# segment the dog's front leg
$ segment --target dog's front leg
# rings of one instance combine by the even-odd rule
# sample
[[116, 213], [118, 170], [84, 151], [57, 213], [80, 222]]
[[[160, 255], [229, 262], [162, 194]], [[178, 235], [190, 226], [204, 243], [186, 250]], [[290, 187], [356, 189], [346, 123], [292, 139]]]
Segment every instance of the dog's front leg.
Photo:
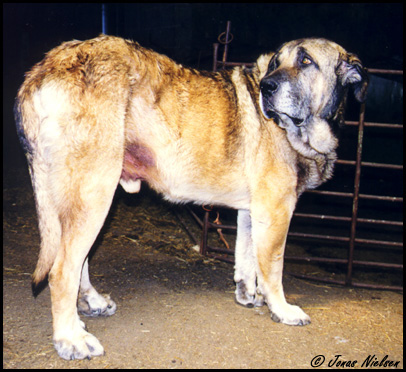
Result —
[[86, 316], [96, 317], [97, 316], [110, 316], [114, 314], [117, 307], [114, 301], [110, 297], [109, 295], [102, 295], [97, 292], [90, 282], [89, 274], [88, 261], [87, 257], [83, 266], [81, 277], [79, 293], [78, 300], [78, 311], [82, 314]]
[[281, 322], [290, 325], [305, 325], [310, 323], [310, 317], [306, 314], [297, 306], [291, 305], [287, 303], [283, 292], [282, 279], [284, 254], [286, 239], [296, 200], [295, 198], [285, 194], [283, 198], [274, 198], [274, 195], [269, 197], [267, 201], [261, 198], [261, 203], [253, 203], [251, 216], [252, 226], [252, 235], [254, 250], [257, 258], [258, 290], [263, 294], [271, 312], [271, 316], [274, 321]]

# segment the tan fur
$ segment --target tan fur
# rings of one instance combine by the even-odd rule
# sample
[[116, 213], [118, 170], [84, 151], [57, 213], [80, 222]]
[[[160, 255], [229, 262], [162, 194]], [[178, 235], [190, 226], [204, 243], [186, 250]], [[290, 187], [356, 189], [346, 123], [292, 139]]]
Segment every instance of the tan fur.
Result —
[[[335, 44], [319, 38], [288, 43], [277, 52], [261, 56], [253, 69], [237, 68], [216, 73], [201, 72], [183, 67], [166, 57], [127, 40], [103, 35], [92, 40], [67, 42], [52, 50], [28, 74], [18, 94], [15, 111], [18, 131], [29, 163], [39, 219], [41, 246], [37, 267], [33, 275], [33, 284], [37, 284], [48, 275], [51, 290], [55, 348], [63, 359], [79, 359], [104, 354], [103, 348], [97, 339], [85, 331], [77, 313], [77, 297], [79, 292], [78, 310], [85, 315], [112, 315], [117, 307], [108, 296], [101, 296], [90, 284], [86, 257], [103, 224], [119, 182], [127, 192], [138, 192], [143, 180], [170, 201], [219, 204], [239, 209], [235, 274], [237, 302], [249, 306], [259, 306], [267, 302], [274, 320], [293, 325], [305, 325], [311, 320], [299, 307], [286, 304], [282, 286], [283, 255], [289, 224], [298, 196], [307, 188], [315, 187], [331, 176], [337, 142], [328, 122], [341, 114], [343, 94], [332, 112], [325, 113], [339, 86], [364, 83], [360, 62]], [[304, 49], [315, 56], [319, 70], [300, 65]], [[318, 81], [313, 87], [309, 82], [313, 77]], [[360, 97], [366, 93], [364, 88], [358, 91]], [[307, 117], [291, 118], [309, 112]]]

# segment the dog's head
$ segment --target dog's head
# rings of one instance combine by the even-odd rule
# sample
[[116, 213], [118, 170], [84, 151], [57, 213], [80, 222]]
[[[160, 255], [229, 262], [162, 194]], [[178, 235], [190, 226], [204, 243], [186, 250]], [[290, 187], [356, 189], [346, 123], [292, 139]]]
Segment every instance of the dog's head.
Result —
[[279, 126], [286, 129], [288, 138], [294, 148], [305, 156], [313, 156], [317, 154], [325, 154], [335, 150], [337, 146], [337, 141], [332, 130], [332, 125], [342, 120], [346, 95], [348, 88], [353, 87], [356, 99], [361, 102], [365, 100], [368, 80], [366, 72], [358, 58], [354, 55], [348, 53], [341, 47], [335, 43], [324, 39], [301, 39], [284, 44], [270, 59], [267, 70], [260, 81], [260, 104], [262, 112], [267, 119], [274, 119]]

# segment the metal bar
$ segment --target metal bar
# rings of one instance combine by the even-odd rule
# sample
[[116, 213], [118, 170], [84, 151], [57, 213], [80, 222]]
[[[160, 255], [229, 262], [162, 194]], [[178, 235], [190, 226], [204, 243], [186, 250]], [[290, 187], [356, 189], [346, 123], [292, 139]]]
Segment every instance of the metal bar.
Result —
[[402, 242], [382, 241], [383, 240], [366, 239], [357, 238], [356, 237], [355, 242], [359, 244], [374, 245], [383, 246], [398, 247], [403, 248], [403, 244]]
[[403, 70], [391, 70], [381, 69], [371, 68], [367, 68], [367, 71], [372, 74], [374, 73], [377, 74], [384, 74], [399, 75], [403, 75]]
[[352, 284], [353, 287], [363, 288], [372, 289], [387, 290], [398, 291], [403, 291], [403, 287], [399, 286], [392, 286], [373, 284], [367, 284], [355, 282], [355, 283]]
[[200, 254], [205, 255], [207, 254], [207, 246], [208, 232], [209, 212], [206, 211], [203, 220], [203, 224], [201, 241], [200, 248]]
[[209, 229], [210, 228], [223, 229], [227, 229], [236, 230], [237, 228], [237, 226], [233, 225], [228, 225], [218, 224], [210, 222], [208, 222]]
[[288, 236], [293, 237], [308, 238], [324, 240], [331, 240], [345, 242], [349, 242], [350, 238], [348, 237], [336, 236], [324, 235], [316, 234], [304, 233], [294, 232], [290, 232], [289, 231]]
[[403, 197], [398, 197], [384, 196], [380, 196], [364, 194], [359, 194], [359, 197], [363, 199], [376, 200], [384, 201], [399, 202], [403, 202]]
[[101, 9], [102, 27], [102, 33], [105, 35], [107, 35], [108, 32], [107, 27], [107, 17], [106, 4], [102, 3], [101, 5]]
[[367, 162], [363, 162], [362, 161], [361, 166], [369, 167], [382, 168], [398, 170], [403, 170], [403, 165], [388, 164], [382, 163]]
[[[397, 124], [385, 123], [365, 122], [364, 125], [364, 127], [373, 127], [389, 129], [403, 129], [403, 124]], [[345, 121], [345, 125], [350, 126], [358, 126], [360, 122], [356, 121]]]
[[[382, 168], [398, 170], [403, 170], [403, 165], [388, 164], [382, 163], [365, 162], [361, 162], [361, 166], [364, 167], [371, 167]], [[352, 160], [344, 160], [338, 159], [335, 164], [348, 165], [356, 165], [356, 162]]]
[[[306, 233], [293, 232], [289, 232], [288, 235], [290, 237], [298, 237], [307, 239], [311, 239], [331, 241], [346, 242], [350, 242], [350, 237], [335, 236], [325, 235]], [[393, 247], [398, 247], [403, 248], [403, 242], [396, 242], [379, 240], [369, 239], [355, 238], [354, 243], [360, 244], [373, 245]]]
[[[292, 276], [313, 281], [325, 282], [325, 283], [341, 285], [345, 285], [345, 281], [334, 280], [328, 278], [314, 277], [306, 275], [293, 273], [289, 272], [286, 272], [286, 274], [292, 275]], [[384, 290], [403, 291], [403, 287], [397, 286], [378, 285], [372, 284], [367, 284], [355, 282], [353, 282], [352, 285], [354, 287]]]
[[355, 165], [355, 161], [353, 160], [349, 160], [337, 159], [336, 162], [336, 164], [347, 165]]
[[[351, 221], [351, 217], [338, 216], [322, 215], [317, 214], [297, 213], [292, 214], [296, 217], [301, 218], [307, 218], [324, 220], [331, 221], [336, 221], [349, 222]], [[396, 221], [380, 220], [372, 219], [358, 218], [357, 221], [362, 223], [379, 224], [390, 225], [402, 227], [404, 222], [400, 221]]]
[[316, 277], [303, 274], [299, 274], [290, 272], [286, 272], [284, 273], [298, 278], [305, 279], [313, 281], [317, 281], [331, 284], [335, 284], [344, 286], [346, 284], [345, 281], [335, 280], [323, 277]]
[[224, 66], [228, 66], [233, 67], [239, 66], [254, 67], [255, 65], [255, 63], [241, 62], [226, 62], [218, 61], [218, 63]]
[[392, 124], [388, 123], [388, 124], [381, 123], [377, 123], [367, 122], [366, 124], [365, 122], [365, 127], [372, 127], [388, 129], [402, 129], [403, 131], [403, 124]]
[[358, 222], [361, 223], [380, 224], [387, 225], [391, 225], [401, 227], [403, 227], [403, 221], [394, 221], [382, 220], [368, 219], [362, 218], [358, 218]]
[[208, 253], [207, 256], [214, 259], [221, 261], [228, 262], [226, 263], [234, 264], [235, 262], [234, 258], [233, 257], [223, 256], [219, 256], [214, 254]]
[[173, 210], [173, 212], [180, 222], [182, 226], [185, 230], [196, 246], [197, 243], [198, 245], [198, 240], [189, 228], [179, 213], [175, 210]]
[[300, 213], [296, 213], [296, 211], [293, 215], [296, 217], [303, 218], [308, 218], [324, 220], [338, 221], [349, 222], [351, 221], [351, 218], [349, 217], [336, 216], [324, 215], [312, 214]]
[[192, 216], [196, 221], [199, 224], [200, 228], [203, 228], [203, 222], [190, 207], [186, 206], [186, 208]]
[[352, 193], [340, 192], [330, 191], [312, 190], [307, 190], [306, 193], [318, 194], [321, 195], [331, 196], [344, 197], [348, 197], [353, 198], [354, 194]]
[[226, 32], [226, 38], [224, 46], [223, 59], [222, 58], [223, 65], [223, 69], [224, 67], [224, 63], [226, 62], [228, 54], [229, 34], [230, 36], [231, 22], [229, 21], [227, 21]]
[[362, 150], [364, 130], [365, 107], [365, 103], [361, 104], [359, 123], [358, 130], [358, 140], [356, 160], [356, 165], [354, 185], [354, 193], [350, 234], [347, 271], [346, 280], [346, 285], [351, 285], [352, 278], [352, 274], [353, 258], [355, 245], [356, 227], [358, 210], [359, 192], [360, 188], [361, 170], [361, 166]]
[[208, 244], [207, 249], [209, 251], [224, 254], [230, 255], [234, 255], [234, 251], [230, 249], [228, 249], [217, 247], [209, 246]]
[[[379, 200], [384, 201], [399, 202], [403, 202], [403, 198], [402, 197], [380, 196], [364, 194], [359, 194], [359, 198], [364, 199]], [[340, 192], [328, 191], [312, 190], [308, 190], [307, 193], [317, 194], [322, 195], [331, 196], [344, 197], [348, 197], [352, 198], [354, 197], [354, 193], [348, 193]]]
[[[323, 263], [327, 263], [342, 264], [344, 265], [348, 263], [347, 259], [330, 258], [310, 257], [286, 256], [285, 255], [285, 260], [294, 261], [318, 262]], [[403, 270], [403, 264], [396, 264], [384, 263], [369, 261], [364, 261], [354, 260], [352, 265], [374, 268], [388, 268], [400, 270]]]
[[214, 43], [213, 46], [214, 51], [213, 60], [213, 71], [215, 72], [217, 71], [218, 57], [218, 53], [219, 43]]

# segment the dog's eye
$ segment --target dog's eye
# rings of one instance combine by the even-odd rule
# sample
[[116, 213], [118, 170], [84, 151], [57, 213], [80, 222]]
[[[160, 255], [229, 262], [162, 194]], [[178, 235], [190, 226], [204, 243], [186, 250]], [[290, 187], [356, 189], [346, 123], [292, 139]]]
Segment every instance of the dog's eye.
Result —
[[305, 64], [311, 64], [312, 62], [308, 57], [304, 57], [302, 60], [302, 63]]
[[305, 65], [310, 65], [314, 62], [307, 56], [305, 55], [301, 57], [300, 61], [301, 65], [307, 66]]

